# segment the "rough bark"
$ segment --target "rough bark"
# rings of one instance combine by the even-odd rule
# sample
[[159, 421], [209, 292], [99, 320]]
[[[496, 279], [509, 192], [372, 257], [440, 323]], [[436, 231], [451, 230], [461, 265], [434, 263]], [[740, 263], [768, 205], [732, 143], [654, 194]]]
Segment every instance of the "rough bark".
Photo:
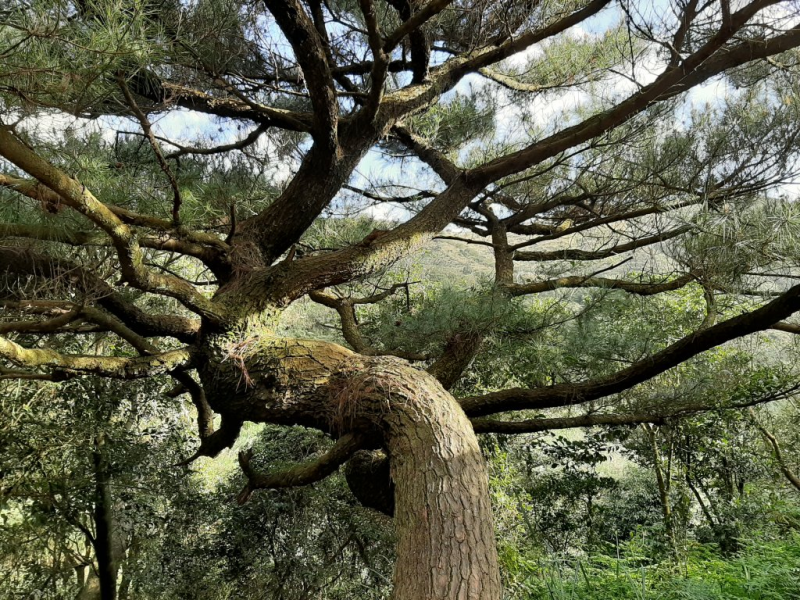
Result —
[[250, 354], [239, 354], [239, 362], [230, 359], [231, 347], [217, 339], [214, 365], [201, 370], [211, 406], [224, 414], [230, 411], [253, 420], [275, 420], [279, 413], [284, 422], [312, 424], [339, 437], [351, 433], [369, 433], [390, 458], [391, 479], [395, 482], [395, 523], [398, 539], [394, 600], [488, 600], [500, 598], [501, 590], [485, 465], [471, 424], [454, 398], [431, 376], [394, 357], [363, 357], [334, 344], [297, 340], [269, 340], [255, 341]]
[[369, 375], [357, 374], [344, 378], [340, 394], [364, 404], [379, 415], [390, 460], [392, 478], [395, 483], [395, 521], [398, 538], [394, 600], [451, 599], [500, 599], [501, 591], [485, 466], [474, 434], [468, 420], [456, 402], [434, 378], [392, 359], [371, 359]]

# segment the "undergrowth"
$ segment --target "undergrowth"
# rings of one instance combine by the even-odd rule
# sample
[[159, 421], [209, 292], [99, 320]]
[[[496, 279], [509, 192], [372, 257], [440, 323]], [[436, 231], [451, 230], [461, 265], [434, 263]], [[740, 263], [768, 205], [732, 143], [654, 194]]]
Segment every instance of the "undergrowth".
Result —
[[509, 591], [509, 597], [518, 600], [729, 600], [739, 599], [758, 600], [800, 600], [800, 532], [780, 540], [745, 541], [736, 556], [722, 556], [714, 544], [696, 544], [688, 548], [681, 560], [653, 561], [642, 553], [637, 553], [635, 544], [626, 545], [619, 557], [600, 554], [580, 559], [552, 559], [532, 561]]

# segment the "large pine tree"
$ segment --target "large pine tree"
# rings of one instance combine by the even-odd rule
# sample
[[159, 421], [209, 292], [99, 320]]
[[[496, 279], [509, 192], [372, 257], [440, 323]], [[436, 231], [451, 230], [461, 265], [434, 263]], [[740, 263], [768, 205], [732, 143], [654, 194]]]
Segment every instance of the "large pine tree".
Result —
[[[245, 453], [239, 458], [248, 481], [240, 501], [259, 488], [301, 485], [322, 479], [348, 461], [348, 481], [360, 500], [393, 513], [397, 536], [395, 599], [500, 599], [501, 591], [486, 474], [476, 434], [526, 432], [566, 426], [646, 422], [709, 406], [662, 403], [631, 411], [618, 395], [718, 345], [771, 327], [798, 330], [784, 320], [800, 309], [800, 287], [787, 284], [796, 273], [796, 208], [787, 194], [798, 164], [800, 8], [796, 1], [518, 1], [298, 0], [165, 2], [68, 1], [6, 2], [0, 12], [0, 155], [3, 159], [0, 270], [3, 278], [2, 377], [58, 381], [88, 375], [125, 380], [169, 374], [196, 405], [200, 443], [196, 456], [213, 456], [233, 444], [244, 421], [304, 426], [325, 431], [336, 441], [324, 456], [286, 472], [260, 473]], [[455, 398], [449, 391], [482, 348], [487, 329], [458, 322], [435, 349], [368, 335], [358, 318], [359, 306], [384, 302], [408, 285], [380, 283], [387, 268], [443, 237], [483, 246], [494, 261], [494, 279], [477, 301], [503, 302], [568, 288], [599, 288], [650, 296], [696, 285], [707, 302], [694, 330], [663, 347], [644, 347], [637, 361], [580, 381], [573, 377], [509, 378], [482, 394]], [[348, 348], [322, 339], [288, 339], [281, 321], [287, 307], [307, 297], [336, 311]], [[315, 243], [315, 227], [346, 222], [336, 211], [359, 197], [363, 204], [401, 206], [399, 220], [353, 239]], [[119, 338], [106, 354], [78, 355], [62, 350], [64, 338], [100, 332]], [[543, 263], [532, 277], [514, 276], [519, 262]], [[780, 394], [771, 389], [737, 401], [751, 404]], [[734, 317], [717, 310], [719, 298], [737, 302]], [[539, 412], [568, 406], [587, 409], [568, 416]], [[659, 260], [639, 262], [646, 249], [658, 249]], [[105, 580], [105, 597], [113, 598], [113, 581]], [[508, 326], [505, 336], [531, 334]]]

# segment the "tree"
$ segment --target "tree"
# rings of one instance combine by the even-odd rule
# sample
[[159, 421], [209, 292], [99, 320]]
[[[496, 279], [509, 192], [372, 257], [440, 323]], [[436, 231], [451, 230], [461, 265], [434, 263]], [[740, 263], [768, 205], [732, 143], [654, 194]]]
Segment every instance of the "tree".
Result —
[[[51, 2], [10, 4], [3, 8], [0, 147], [5, 210], [0, 266], [4, 278], [3, 377], [59, 381], [87, 375], [126, 380], [169, 374], [197, 406], [200, 445], [195, 456], [213, 456], [234, 442], [244, 421], [307, 426], [336, 439], [326, 454], [288, 471], [259, 473], [247, 452], [239, 458], [248, 481], [239, 501], [258, 489], [316, 482], [351, 459], [348, 478], [358, 498], [393, 512], [397, 536], [394, 598], [499, 598], [501, 593], [486, 475], [476, 434], [526, 432], [583, 425], [656, 422], [671, 415], [714, 408], [708, 401], [626, 403], [625, 393], [724, 343], [773, 327], [795, 331], [785, 320], [800, 308], [800, 286], [787, 284], [795, 273], [797, 209], [781, 192], [795, 174], [798, 140], [798, 7], [791, 1], [637, 3], [631, 0], [562, 2], [334, 1], [196, 2]], [[529, 324], [515, 328], [512, 312], [534, 294], [577, 288], [600, 289], [585, 302], [612, 302], [618, 293], [652, 297], [686, 287], [702, 291], [706, 308], [688, 332], [654, 347], [645, 342], [624, 369], [604, 364], [565, 364], [558, 372], [506, 379], [484, 393], [455, 397], [449, 392], [491, 335], [523, 338], [536, 334]], [[366, 336], [357, 312], [411, 286], [380, 279], [396, 263], [440, 237], [453, 237], [491, 249], [495, 279], [461, 314], [437, 348], [410, 349]], [[315, 245], [315, 227], [342, 225], [332, 213], [353, 195], [373, 203], [407, 206], [407, 217], [352, 243]], [[307, 297], [336, 311], [347, 347], [324, 340], [286, 337], [280, 325], [287, 308]], [[87, 333], [106, 333], [126, 343], [113, 352], [77, 355], [55, 349], [53, 340]], [[196, 114], [212, 116], [222, 138], [216, 144], [201, 127], [188, 142], [154, 121]], [[791, 376], [725, 399], [740, 407], [783, 397], [797, 386]], [[48, 120], [59, 130], [59, 115], [75, 115], [114, 135], [36, 132]], [[715, 83], [729, 90], [703, 109], [691, 111], [686, 93]], [[380, 150], [390, 156], [381, 181], [365, 182], [358, 170]], [[645, 264], [614, 259], [651, 248], [663, 259]], [[530, 282], [514, 275], [516, 264], [543, 263]], [[582, 407], [579, 415], [511, 413]], [[557, 301], [566, 320], [579, 319], [581, 311]], [[545, 116], [567, 98], [580, 99], [576, 106]], [[403, 164], [415, 179], [409, 195]], [[416, 318], [410, 309], [396, 329]]]
[[141, 400], [162, 392], [162, 380], [137, 381], [120, 388], [115, 381], [96, 378], [75, 378], [60, 384], [42, 384], [38, 382], [14, 382], [11, 390], [7, 385], [2, 411], [4, 425], [0, 435], [3, 451], [0, 467], [2, 474], [2, 510], [5, 526], [1, 539], [5, 576], [0, 584], [4, 597], [27, 596], [63, 597], [96, 598], [118, 581], [121, 598], [130, 584], [131, 567], [143, 538], [152, 538], [158, 530], [162, 505], [169, 502], [175, 488], [186, 486], [189, 478], [178, 472], [168, 479], [158, 476], [178, 461], [184, 436], [174, 417], [176, 412], [169, 402], [145, 403]]

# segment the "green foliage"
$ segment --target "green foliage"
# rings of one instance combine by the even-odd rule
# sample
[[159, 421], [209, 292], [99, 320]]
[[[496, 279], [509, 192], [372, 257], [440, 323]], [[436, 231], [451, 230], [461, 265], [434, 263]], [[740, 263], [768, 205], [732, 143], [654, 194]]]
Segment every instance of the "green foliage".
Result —
[[491, 95], [473, 91], [468, 94], [456, 94], [447, 102], [439, 104], [414, 119], [414, 130], [437, 146], [453, 154], [468, 142], [492, 132], [494, 128], [494, 102]]
[[15, 97], [48, 105], [70, 106], [72, 114], [91, 113], [116, 93], [115, 73], [157, 61], [162, 57], [170, 34], [167, 25], [174, 14], [175, 4], [171, 2], [157, 3], [146, 0], [127, 2], [115, 0], [92, 0], [87, 2], [72, 3], [64, 1], [48, 2], [12, 3], [13, 8], [4, 12], [3, 24], [0, 28], [0, 46], [11, 49], [4, 56], [3, 72], [0, 78], [0, 90], [14, 92], [3, 97], [6, 103], [12, 102], [24, 111], [28, 103], [11, 100]]
[[796, 533], [785, 540], [775, 541], [750, 540], [736, 557], [724, 558], [707, 546], [694, 546], [690, 550], [683, 565], [678, 570], [672, 562], [641, 564], [636, 544], [632, 542], [620, 545], [620, 557], [592, 556], [586, 559], [546, 561], [536, 565], [538, 572], [525, 581], [511, 597], [527, 600], [565, 600], [569, 599], [594, 600], [643, 600], [647, 599], [670, 600], [787, 600], [800, 598], [800, 537]]
[[[138, 575], [137, 597], [166, 599], [192, 598], [207, 600], [271, 598], [291, 600], [312, 592], [331, 599], [360, 598], [378, 599], [387, 595], [393, 553], [384, 518], [358, 505], [347, 489], [342, 476], [334, 476], [312, 487], [256, 493], [244, 507], [231, 501], [243, 483], [233, 465], [219, 484], [205, 491], [191, 485], [172, 498], [172, 508], [166, 517], [159, 537], [151, 545], [147, 562], [142, 563]], [[276, 468], [295, 463], [328, 446], [326, 437], [299, 428], [289, 429], [267, 426], [252, 440], [257, 457], [269, 457], [269, 466], [258, 464], [259, 469]]]
[[[189, 453], [189, 414], [153, 400], [163, 393], [164, 381], [155, 379], [124, 387], [105, 380], [76, 379], [59, 386], [36, 387], [18, 382], [2, 384], [0, 447], [4, 448], [0, 459], [0, 551], [4, 575], [0, 580], [0, 596], [7, 598], [26, 598], [41, 592], [44, 598], [58, 599], [75, 596], [80, 587], [78, 576], [92, 570], [93, 551], [90, 537], [96, 528], [93, 521], [96, 482], [93, 459], [98, 435], [106, 440], [103, 451], [108, 462], [118, 543], [127, 549], [141, 544], [144, 539], [159, 535], [170, 498], [187, 479], [174, 465]], [[160, 475], [171, 470], [169, 479]]]
[[351, 246], [360, 242], [375, 230], [388, 230], [393, 224], [364, 216], [354, 218], [332, 218], [316, 220], [303, 237], [301, 247], [316, 249], [331, 249]]

